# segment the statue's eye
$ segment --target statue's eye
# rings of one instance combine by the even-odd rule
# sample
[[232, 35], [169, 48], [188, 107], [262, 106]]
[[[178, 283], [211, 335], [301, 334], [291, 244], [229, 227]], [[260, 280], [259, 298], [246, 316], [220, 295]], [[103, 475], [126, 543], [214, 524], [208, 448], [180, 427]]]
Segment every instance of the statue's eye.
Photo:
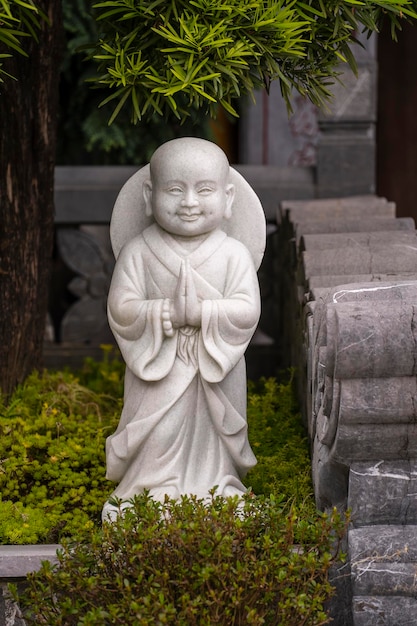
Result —
[[169, 192], [174, 194], [178, 194], [182, 193], [182, 188], [178, 186], [173, 186], [169, 188], [168, 189]]
[[201, 194], [206, 195], [212, 193], [214, 190], [214, 188], [210, 186], [204, 186], [198, 189], [198, 193]]

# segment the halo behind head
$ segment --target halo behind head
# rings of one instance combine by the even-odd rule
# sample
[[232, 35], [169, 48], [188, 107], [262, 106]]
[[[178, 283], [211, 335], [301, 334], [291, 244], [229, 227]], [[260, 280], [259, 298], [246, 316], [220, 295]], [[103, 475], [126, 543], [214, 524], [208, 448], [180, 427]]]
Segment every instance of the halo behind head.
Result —
[[[234, 168], [229, 167], [229, 182], [235, 186], [235, 195], [232, 207], [232, 216], [228, 219], [223, 220], [221, 228], [230, 236], [242, 242], [248, 249], [252, 256], [256, 269], [262, 261], [266, 240], [266, 227], [264, 214], [260, 200], [252, 188], [247, 182]], [[146, 215], [143, 191], [143, 183], [151, 177], [150, 165], [148, 164], [135, 173], [123, 186], [116, 200], [113, 210], [110, 226], [110, 235], [113, 251], [116, 258], [125, 244], [139, 234], [154, 222], [153, 216]], [[181, 138], [170, 141], [158, 148], [154, 155], [165, 146], [170, 143], [170, 148], [178, 148], [179, 152], [187, 143], [188, 147], [194, 143], [203, 149], [211, 150], [215, 149], [224, 154], [216, 144], [202, 139], [192, 138]]]

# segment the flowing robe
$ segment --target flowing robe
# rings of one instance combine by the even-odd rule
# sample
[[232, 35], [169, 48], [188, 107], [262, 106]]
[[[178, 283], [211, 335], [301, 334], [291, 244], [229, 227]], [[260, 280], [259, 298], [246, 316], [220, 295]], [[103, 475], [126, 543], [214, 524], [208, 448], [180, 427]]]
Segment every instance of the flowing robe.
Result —
[[[195, 251], [187, 252], [176, 239], [154, 224], [124, 247], [117, 261], [108, 298], [108, 312], [109, 322], [126, 364], [124, 405], [117, 431], [106, 441], [107, 477], [119, 483], [113, 495], [125, 501], [146, 489], [157, 499], [163, 500], [165, 494], [176, 499], [182, 494], [193, 494], [204, 498], [215, 485], [219, 495], [241, 494], [246, 490], [240, 480], [256, 462], [247, 437], [246, 406], [246, 373], [244, 353], [258, 322], [260, 311], [259, 287], [253, 261], [246, 247], [220, 230], [213, 231]], [[201, 328], [186, 327], [174, 330], [172, 338], [165, 336], [162, 325], [163, 299], [174, 299], [182, 262], [185, 258], [189, 259], [198, 298], [202, 304]]]

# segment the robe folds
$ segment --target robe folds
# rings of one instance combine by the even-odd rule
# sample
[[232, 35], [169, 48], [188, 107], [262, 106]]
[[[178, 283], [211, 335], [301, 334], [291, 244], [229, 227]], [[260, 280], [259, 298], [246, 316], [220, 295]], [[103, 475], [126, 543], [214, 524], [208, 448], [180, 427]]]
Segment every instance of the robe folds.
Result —
[[[147, 489], [155, 499], [177, 498], [184, 494], [194, 494], [204, 499], [215, 485], [218, 495], [228, 496], [245, 493], [241, 480], [256, 461], [248, 441], [246, 414], [246, 373], [244, 353], [256, 328], [260, 313], [260, 300], [257, 276], [252, 259], [246, 247], [220, 230], [213, 231], [196, 250], [188, 253], [177, 239], [154, 224], [124, 246], [117, 261], [108, 298], [108, 312], [109, 322], [126, 364], [124, 405], [117, 431], [106, 440], [107, 478], [119, 482], [112, 496], [127, 500]], [[201, 328], [186, 326], [175, 330], [173, 336], [166, 336], [161, 325], [164, 299], [174, 299], [183, 260], [189, 259], [193, 279], [202, 308]]]

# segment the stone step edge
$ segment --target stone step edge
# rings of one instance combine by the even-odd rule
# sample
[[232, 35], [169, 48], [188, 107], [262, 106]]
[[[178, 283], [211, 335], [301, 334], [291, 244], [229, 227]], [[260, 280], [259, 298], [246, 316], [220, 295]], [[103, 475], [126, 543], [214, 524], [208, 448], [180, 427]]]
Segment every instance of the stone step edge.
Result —
[[10, 579], [23, 578], [29, 573], [39, 570], [43, 561], [48, 561], [52, 563], [57, 563], [57, 551], [61, 546], [57, 544], [41, 544], [37, 545], [0, 545], [0, 579]]

